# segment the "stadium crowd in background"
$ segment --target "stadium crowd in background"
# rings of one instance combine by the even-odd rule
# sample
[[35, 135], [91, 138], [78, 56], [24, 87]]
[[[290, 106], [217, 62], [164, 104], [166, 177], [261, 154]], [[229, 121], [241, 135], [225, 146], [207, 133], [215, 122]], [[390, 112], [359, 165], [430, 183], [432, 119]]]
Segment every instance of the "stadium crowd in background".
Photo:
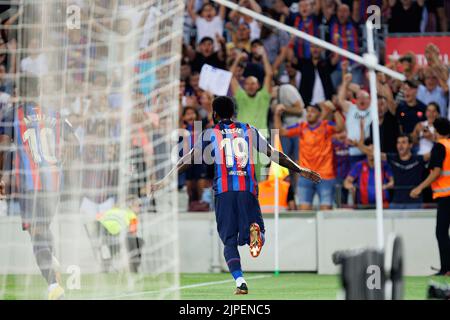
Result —
[[[337, 206], [370, 207], [374, 202], [374, 185], [370, 100], [367, 71], [364, 67], [298, 38], [291, 37], [287, 32], [263, 25], [252, 18], [205, 0], [185, 0], [186, 4], [180, 77], [180, 126], [193, 141], [200, 132], [195, 132], [194, 121], [202, 121], [202, 129], [213, 126], [212, 107], [213, 94], [200, 89], [200, 75], [203, 65], [208, 65], [233, 72], [228, 95], [235, 98], [237, 105], [236, 120], [252, 124], [269, 138], [280, 116], [281, 126], [290, 132], [281, 138], [282, 147], [288, 155], [301, 163], [312, 157], [324, 160], [324, 184], [316, 190], [295, 177], [289, 178], [301, 209], [311, 208], [314, 191], [318, 192], [322, 209]], [[411, 163], [420, 167], [415, 174], [427, 175], [426, 160], [435, 140], [433, 122], [440, 116], [447, 117], [449, 105], [449, 66], [442, 63], [438, 46], [429, 43], [424, 53], [427, 64], [420, 66], [414, 53], [408, 53], [395, 60], [385, 61], [383, 41], [378, 41], [379, 60], [385, 65], [405, 73], [407, 80], [403, 83], [378, 73], [378, 116], [380, 121], [381, 151], [387, 155], [384, 167], [386, 205], [397, 207], [417, 182], [403, 179], [411, 170]], [[96, 71], [86, 78], [80, 71], [87, 55], [94, 57], [99, 70], [109, 56], [102, 42], [111, 33], [125, 35], [135, 23], [144, 27], [144, 35], [140, 42], [142, 51], [134, 70], [140, 76], [140, 89], [135, 94], [136, 107], [140, 110], [133, 121], [145, 124], [133, 133], [132, 142], [135, 149], [154, 160], [143, 164], [148, 167], [153, 166], [162, 150], [153, 147], [152, 142], [160, 137], [157, 129], [165, 126], [159, 117], [165, 106], [164, 95], [146, 99], [150, 93], [164, 86], [169, 70], [159, 66], [162, 62], [145, 49], [151, 37], [152, 20], [159, 14], [151, 9], [144, 13], [130, 12], [131, 19], [125, 19], [113, 26], [100, 20], [94, 26], [98, 36], [94, 47], [89, 50], [80, 50], [80, 45], [86, 45], [87, 35], [77, 29], [67, 32], [69, 73], [81, 88], [89, 87], [89, 102], [77, 97], [65, 105], [62, 114], [73, 123], [77, 136], [87, 139], [100, 135], [118, 136], [113, 113], [107, 120], [100, 115], [121, 105], [121, 95], [112, 90], [105, 97], [103, 87], [113, 88], [119, 74]], [[449, 27], [450, 5], [449, 1], [425, 0], [234, 0], [245, 7], [358, 54], [366, 52], [364, 25], [369, 16], [368, 7], [376, 4], [381, 10], [381, 23], [385, 31], [391, 33], [406, 33], [447, 32]], [[1, 5], [0, 13], [3, 17], [0, 44], [0, 109], [5, 108], [14, 101], [14, 75], [16, 71], [45, 76], [51, 66], [44, 53], [38, 55], [33, 52], [40, 44], [31, 37], [27, 42], [28, 54], [16, 61], [16, 55], [7, 52], [17, 48], [17, 35], [13, 27], [23, 10], [17, 6]], [[205, 165], [197, 165], [179, 179], [179, 187], [187, 186], [190, 210], [210, 210], [212, 174]], [[110, 183], [116, 178], [97, 172], [91, 183]], [[101, 18], [103, 9], [108, 10], [108, 1], [96, 1], [98, 5], [94, 15]], [[426, 193], [417, 202], [419, 207], [432, 200]], [[107, 200], [109, 195], [92, 195], [99, 202]], [[107, 157], [117, 156], [113, 145]], [[263, 180], [266, 174], [264, 170], [257, 175]], [[147, 177], [142, 188], [154, 177]], [[71, 87], [66, 92], [76, 92], [77, 88]], [[77, 0], [84, 10], [85, 1]], [[316, 119], [308, 114], [319, 112]], [[119, 59], [120, 53], [111, 59]], [[150, 100], [147, 105], [140, 102]]]
[[[235, 97], [237, 104], [236, 120], [250, 123], [260, 130], [280, 129], [281, 141], [284, 151], [302, 164], [313, 158], [318, 161], [307, 165], [327, 177], [320, 186], [306, 185], [295, 177], [290, 177], [299, 209], [312, 209], [313, 194], [318, 193], [320, 209], [336, 206], [373, 207], [375, 198], [370, 101], [367, 72], [364, 67], [280, 30], [260, 24], [252, 18], [217, 5], [212, 1], [186, 0], [189, 10], [185, 21], [182, 68], [187, 71], [182, 74], [184, 92], [180, 93], [180, 108], [191, 108], [201, 111], [204, 107], [201, 102], [202, 90], [191, 85], [191, 77], [195, 79], [204, 64], [233, 72], [229, 95]], [[419, 65], [413, 53], [408, 53], [395, 60], [384, 61], [384, 45], [378, 47], [380, 61], [387, 66], [405, 73], [408, 81], [402, 82], [390, 78], [381, 73], [377, 74], [378, 106], [383, 164], [385, 206], [395, 208], [419, 208], [432, 202], [429, 192], [417, 199], [410, 198], [409, 193], [427, 173], [427, 162], [435, 139], [433, 123], [439, 116], [447, 117], [449, 105], [449, 68], [441, 61], [438, 47], [430, 43], [424, 53], [427, 64]], [[442, 1], [411, 0], [367, 1], [353, 0], [268, 0], [264, 1], [238, 0], [238, 4], [358, 54], [365, 53], [365, 34], [363, 26], [369, 15], [367, 8], [371, 5], [378, 5], [381, 10], [381, 20], [386, 33], [441, 32], [448, 31], [448, 13], [450, 7]], [[211, 48], [204, 59], [191, 59], [193, 50], [205, 57], [204, 42]], [[209, 26], [208, 31], [199, 29], [198, 17], [203, 17], [202, 23]], [[338, 128], [339, 117], [343, 117], [343, 129]], [[295, 110], [291, 109], [295, 101], [300, 101]], [[258, 177], [265, 179], [264, 170]], [[287, 96], [280, 99], [280, 92]]]

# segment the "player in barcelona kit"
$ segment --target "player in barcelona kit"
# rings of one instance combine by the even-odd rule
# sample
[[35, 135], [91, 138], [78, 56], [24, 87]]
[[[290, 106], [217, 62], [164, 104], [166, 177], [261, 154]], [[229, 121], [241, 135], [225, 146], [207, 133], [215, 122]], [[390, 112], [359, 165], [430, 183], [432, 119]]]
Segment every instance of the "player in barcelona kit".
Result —
[[193, 163], [204, 163], [214, 166], [214, 172], [215, 210], [218, 233], [224, 245], [224, 256], [231, 273], [236, 282], [236, 294], [248, 294], [248, 288], [242, 271], [238, 246], [249, 245], [251, 256], [258, 257], [264, 243], [264, 225], [258, 200], [258, 183], [256, 179], [253, 150], [265, 154], [273, 161], [317, 183], [321, 180], [320, 174], [299, 166], [284, 154], [275, 150], [255, 128], [246, 123], [236, 122], [232, 120], [235, 110], [235, 101], [225, 95], [217, 98], [213, 102], [213, 118], [216, 125], [212, 128], [204, 130], [189, 153], [180, 159], [175, 168], [170, 171], [166, 177], [152, 186], [153, 191], [163, 188], [169, 181], [168, 177], [175, 171], [183, 172]]
[[0, 142], [1, 146], [0, 161], [1, 176], [0, 185], [0, 192], [3, 197], [11, 191], [11, 197], [18, 201], [22, 220], [22, 229], [30, 234], [35, 259], [42, 275], [48, 284], [48, 299], [60, 299], [64, 297], [64, 290], [58, 282], [59, 274], [57, 270], [58, 263], [53, 254], [53, 246], [52, 235], [49, 227], [58, 206], [61, 177], [61, 157], [63, 144], [61, 140], [77, 143], [70, 124], [67, 120], [62, 120], [58, 112], [37, 104], [39, 93], [39, 81], [36, 77], [28, 76], [22, 76], [19, 85], [19, 102], [3, 113], [0, 122]]

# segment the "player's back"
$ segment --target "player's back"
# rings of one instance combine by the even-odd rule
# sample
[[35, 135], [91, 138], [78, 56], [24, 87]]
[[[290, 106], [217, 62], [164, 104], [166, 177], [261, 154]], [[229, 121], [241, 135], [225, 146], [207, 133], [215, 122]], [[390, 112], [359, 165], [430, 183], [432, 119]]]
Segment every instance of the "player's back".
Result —
[[250, 192], [257, 196], [258, 188], [255, 172], [254, 157], [254, 147], [257, 147], [256, 141], [259, 135], [256, 129], [245, 123], [231, 121], [226, 119], [225, 121], [221, 121], [212, 128], [207, 130], [203, 138], [204, 142], [209, 140], [211, 148], [205, 147], [203, 157], [210, 152], [213, 157], [214, 163], [214, 190], [216, 194], [233, 191]]
[[59, 113], [55, 111], [39, 107], [37, 104], [30, 103], [15, 106], [8, 110], [2, 120], [0, 134], [9, 136], [12, 140], [14, 145], [14, 150], [11, 161], [11, 169], [13, 169], [14, 184], [17, 189], [25, 191], [32, 190], [44, 190], [53, 191], [58, 188], [60, 175], [59, 165], [60, 153], [60, 148], [59, 144], [61, 132], [61, 125]]

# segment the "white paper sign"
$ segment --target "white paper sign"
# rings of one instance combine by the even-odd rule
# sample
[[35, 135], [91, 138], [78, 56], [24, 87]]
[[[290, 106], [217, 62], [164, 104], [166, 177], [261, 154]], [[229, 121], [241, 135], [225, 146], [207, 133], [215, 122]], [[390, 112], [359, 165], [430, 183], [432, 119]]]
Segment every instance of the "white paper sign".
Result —
[[227, 95], [229, 87], [231, 81], [232, 73], [228, 71], [212, 67], [206, 63], [201, 70], [199, 82], [199, 87], [204, 90], [210, 92], [215, 95], [222, 96]]

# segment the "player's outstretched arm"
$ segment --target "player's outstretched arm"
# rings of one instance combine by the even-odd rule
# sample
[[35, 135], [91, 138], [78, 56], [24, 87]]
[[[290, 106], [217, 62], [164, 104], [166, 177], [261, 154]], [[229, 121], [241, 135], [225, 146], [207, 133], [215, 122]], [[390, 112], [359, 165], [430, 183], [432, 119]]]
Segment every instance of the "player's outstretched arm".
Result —
[[172, 168], [166, 176], [159, 181], [151, 185], [151, 192], [154, 192], [158, 190], [162, 189], [168, 185], [170, 181], [170, 177], [174, 174], [174, 172], [182, 173], [185, 171], [193, 164], [194, 160], [194, 149], [195, 148], [191, 149], [189, 153], [184, 156], [177, 162], [176, 166]]
[[268, 157], [269, 156], [271, 160], [292, 171], [298, 173], [303, 177], [312, 181], [315, 183], [319, 183], [321, 180], [320, 174], [310, 169], [301, 167], [282, 152], [280, 152], [275, 149], [270, 145], [269, 152]]

